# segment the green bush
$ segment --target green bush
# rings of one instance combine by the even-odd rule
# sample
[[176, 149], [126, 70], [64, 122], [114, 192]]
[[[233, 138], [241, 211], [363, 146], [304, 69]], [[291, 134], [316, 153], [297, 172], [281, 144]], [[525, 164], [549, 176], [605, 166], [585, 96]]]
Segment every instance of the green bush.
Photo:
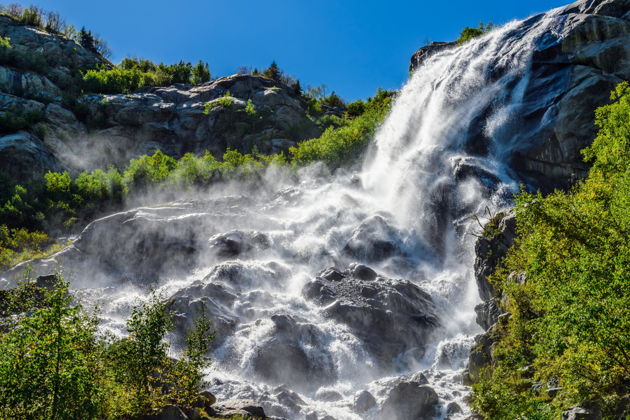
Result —
[[[486, 417], [496, 419], [531, 418], [557, 418], [563, 410], [577, 404], [594, 404], [600, 406], [605, 418], [623, 418], [630, 415], [627, 392], [630, 382], [630, 291], [628, 287], [630, 260], [630, 122], [630, 85], [624, 81], [612, 93], [613, 104], [597, 109], [596, 122], [601, 129], [592, 145], [583, 151], [585, 158], [594, 162], [587, 179], [579, 183], [569, 192], [557, 191], [546, 196], [523, 192], [518, 196], [516, 209], [518, 228], [517, 246], [512, 249], [504, 262], [504, 266], [492, 279], [504, 295], [510, 318], [494, 351], [497, 365], [486, 370], [484, 379], [474, 386], [473, 407]], [[526, 284], [518, 284], [508, 281], [508, 274], [512, 272], [526, 273]], [[545, 393], [547, 387], [561, 387], [555, 397]], [[531, 391], [537, 383], [541, 391]]]
[[166, 86], [178, 83], [192, 83], [197, 84], [206, 82], [210, 79], [210, 75], [207, 63], [200, 62], [193, 68], [191, 63], [181, 61], [175, 64], [169, 65], [162, 63], [156, 64], [147, 59], [129, 58], [124, 58], [119, 65], [109, 69], [88, 70], [83, 77], [83, 89], [88, 92], [111, 94], [132, 92], [139, 88], [147, 86]]
[[35, 111], [21, 112], [12, 108], [0, 113], [0, 132], [5, 133], [10, 133], [27, 129], [33, 129], [35, 125], [44, 119], [43, 112]]
[[291, 147], [289, 151], [292, 163], [300, 165], [306, 164], [316, 161], [322, 161], [334, 168], [355, 160], [360, 156], [375, 132], [387, 114], [389, 110], [393, 94], [387, 91], [379, 90], [374, 98], [368, 100], [365, 111], [362, 115], [355, 118], [337, 128], [330, 127], [318, 138], [309, 140], [299, 143], [297, 147]]
[[127, 323], [128, 336], [121, 339], [100, 335], [97, 329], [97, 319], [75, 303], [64, 280], [59, 277], [51, 289], [41, 288], [27, 282], [15, 289], [0, 292], [0, 314], [13, 315], [3, 319], [0, 335], [0, 410], [2, 418], [65, 419], [98, 419], [135, 418], [170, 403], [190, 408], [200, 400], [199, 393], [204, 385], [203, 372], [210, 362], [206, 355], [212, 335], [209, 320], [203, 315], [195, 321], [195, 327], [186, 338], [187, 346], [181, 358], [175, 360], [168, 357], [169, 344], [163, 340], [172, 326], [169, 302], [154, 295], [147, 302], [136, 307]]
[[461, 31], [460, 35], [456, 41], [458, 45], [462, 45], [469, 41], [486, 33], [491, 31], [496, 26], [492, 23], [485, 24], [481, 21], [477, 27], [466, 27]]

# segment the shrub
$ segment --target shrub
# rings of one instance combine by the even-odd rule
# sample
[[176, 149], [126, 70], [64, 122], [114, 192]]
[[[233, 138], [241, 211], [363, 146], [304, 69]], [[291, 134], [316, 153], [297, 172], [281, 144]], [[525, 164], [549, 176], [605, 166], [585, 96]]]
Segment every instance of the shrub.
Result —
[[346, 111], [346, 116], [350, 118], [358, 117], [364, 113], [366, 109], [366, 106], [365, 102], [359, 99], [348, 104]]
[[[234, 104], [234, 100], [231, 96], [230, 91], [227, 91], [222, 97], [205, 103], [204, 108], [204, 114], [208, 115], [212, 110], [219, 108], [229, 108]], [[250, 110], [251, 112], [251, 107]], [[253, 104], [252, 105], [253, 108]]]
[[0, 113], [0, 132], [5, 133], [9, 133], [27, 129], [31, 129], [34, 125], [43, 120], [43, 112], [37, 111], [30, 111], [24, 112], [11, 108], [6, 111]]
[[495, 25], [492, 23], [485, 24], [481, 21], [477, 27], [466, 27], [461, 31], [460, 35], [456, 41], [460, 45], [462, 45], [474, 38], [478, 37], [490, 31], [495, 28]]
[[[630, 264], [630, 108], [630, 86], [624, 81], [612, 92], [613, 103], [596, 110], [596, 122], [601, 128], [592, 145], [583, 151], [585, 158], [594, 162], [587, 178], [568, 192], [557, 191], [546, 196], [524, 192], [518, 195], [516, 208], [518, 231], [517, 246], [510, 251], [503, 267], [492, 279], [504, 295], [511, 317], [495, 350], [496, 366], [487, 369], [485, 378], [474, 387], [473, 407], [483, 415], [492, 418], [556, 418], [564, 410], [576, 404], [599, 404], [605, 418], [622, 418], [630, 413], [627, 401], [627, 390], [630, 383], [630, 312], [628, 284], [628, 268]], [[524, 272], [528, 281], [523, 284], [511, 283], [507, 278], [510, 272]], [[554, 398], [545, 392], [547, 385], [562, 388]], [[544, 388], [538, 392], [530, 390], [538, 383]]]
[[335, 168], [357, 159], [362, 153], [369, 141], [389, 110], [393, 94], [391, 92], [379, 90], [374, 98], [368, 101], [365, 113], [337, 128], [330, 127], [318, 138], [309, 140], [299, 143], [297, 147], [291, 147], [289, 151], [292, 163], [301, 165], [317, 161], [323, 161], [331, 167]]
[[175, 360], [168, 357], [169, 343], [164, 341], [165, 335], [171, 328], [171, 314], [166, 300], [153, 294], [146, 303], [135, 307], [127, 323], [128, 337], [121, 339], [98, 334], [96, 317], [87, 313], [80, 305], [74, 304], [66, 282], [59, 276], [50, 288], [38, 287], [27, 281], [15, 289], [0, 292], [0, 312], [5, 317], [0, 332], [0, 410], [3, 418], [66, 419], [76, 418], [91, 419], [136, 418], [168, 403], [191, 408], [197, 402], [203, 382], [203, 370], [210, 364], [206, 355], [212, 335], [209, 321], [204, 314], [194, 321], [196, 327], [188, 334], [186, 347], [181, 359]]

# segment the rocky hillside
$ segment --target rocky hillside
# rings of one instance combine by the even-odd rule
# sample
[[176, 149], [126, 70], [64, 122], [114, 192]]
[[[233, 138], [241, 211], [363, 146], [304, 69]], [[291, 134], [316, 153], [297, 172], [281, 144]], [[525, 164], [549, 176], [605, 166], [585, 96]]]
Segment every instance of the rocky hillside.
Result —
[[[549, 33], [548, 37], [537, 45], [531, 64], [532, 77], [523, 88], [522, 98], [523, 108], [519, 110], [520, 120], [516, 121], [511, 153], [504, 158], [512, 160], [511, 166], [521, 180], [539, 187], [563, 187], [586, 175], [587, 165], [583, 162], [580, 150], [589, 145], [596, 133], [593, 110], [608, 102], [610, 91], [621, 81], [630, 79], [630, 1], [626, 0], [606, 1], [580, 1], [557, 10], [564, 18], [564, 23], [557, 33]], [[457, 46], [456, 42], [436, 42], [418, 50], [411, 58], [411, 69], [421, 71], [422, 63], [433, 54], [448, 50]], [[472, 126], [468, 130], [468, 150], [482, 156], [488, 153], [487, 146], [489, 140], [484, 133], [485, 126]], [[528, 24], [533, 27], [543, 15], [537, 15], [529, 19]], [[490, 110], [486, 109], [479, 112], [479, 122], [483, 121]], [[487, 74], [490, 80], [501, 75]], [[525, 35], [514, 32], [515, 37]]]
[[0, 161], [6, 173], [19, 179], [38, 176], [49, 170], [77, 170], [104, 167], [110, 164], [122, 165], [132, 158], [159, 150], [177, 158], [187, 152], [202, 153], [207, 150], [219, 157], [229, 148], [245, 152], [275, 153], [286, 150], [298, 141], [318, 136], [321, 132], [307, 116], [307, 106], [303, 99], [286, 85], [259, 76], [237, 75], [221, 78], [199, 86], [183, 85], [140, 89], [132, 94], [81, 96], [82, 71], [112, 66], [107, 60], [87, 50], [72, 40], [21, 24], [7, 16], [0, 16], [0, 36], [8, 38], [11, 48], [5, 47], [0, 64], [0, 111], [12, 122], [3, 124], [0, 140]]

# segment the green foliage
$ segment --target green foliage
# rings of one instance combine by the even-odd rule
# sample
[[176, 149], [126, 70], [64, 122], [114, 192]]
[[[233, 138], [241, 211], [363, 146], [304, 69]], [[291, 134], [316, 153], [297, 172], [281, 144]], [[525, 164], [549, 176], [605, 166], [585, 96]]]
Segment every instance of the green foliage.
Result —
[[[502, 338], [494, 350], [497, 366], [488, 369], [484, 380], [474, 387], [473, 407], [486, 417], [495, 419], [530, 418], [556, 418], [564, 410], [576, 404], [598, 404], [606, 417], [622, 418], [630, 414], [626, 393], [630, 384], [630, 298], [628, 286], [628, 269], [630, 265], [630, 127], [630, 85], [624, 81], [610, 95], [614, 103], [597, 109], [596, 122], [600, 128], [597, 138], [583, 153], [593, 164], [587, 179], [578, 184], [569, 192], [557, 191], [546, 196], [523, 192], [517, 197], [518, 246], [513, 248], [493, 280], [502, 292], [511, 316]], [[507, 273], [524, 272], [527, 279], [526, 284], [516, 284], [507, 280]], [[548, 396], [545, 390], [549, 385], [562, 388], [555, 397]], [[537, 392], [530, 390], [534, 384], [542, 384], [542, 390]]]
[[87, 70], [83, 77], [83, 89], [88, 92], [108, 94], [123, 93], [130, 93], [143, 86], [151, 86], [155, 84], [155, 80], [150, 73], [144, 73], [136, 69], [127, 69], [115, 67], [111, 69]]
[[282, 72], [280, 71], [279, 67], [275, 61], [273, 61], [269, 67], [263, 71], [262, 75], [266, 78], [276, 81], [280, 81]]
[[352, 102], [348, 104], [346, 111], [346, 113], [347, 117], [352, 118], [357, 117], [361, 115], [365, 112], [366, 108], [366, 104], [363, 100], [359, 99], [357, 100]]
[[[234, 99], [231, 95], [230, 91], [227, 91], [223, 96], [217, 99], [205, 103], [204, 108], [204, 114], [208, 115], [211, 111], [215, 109], [226, 108], [230, 108], [234, 103]], [[250, 103], [248, 100], [248, 106]], [[253, 104], [250, 105], [253, 107]], [[251, 112], [251, 107], [250, 110]]]
[[43, 120], [43, 113], [39, 111], [19, 111], [13, 108], [11, 108], [3, 112], [0, 112], [0, 132], [5, 133], [10, 133], [26, 129], [32, 129], [35, 125]]
[[379, 90], [374, 98], [369, 99], [364, 113], [338, 128], [329, 127], [319, 138], [309, 140], [299, 143], [297, 147], [293, 147], [289, 150], [294, 164], [305, 164], [317, 161], [322, 161], [332, 167], [338, 167], [359, 157], [367, 145], [369, 141], [389, 110], [393, 94], [387, 91]]
[[203, 62], [200, 59], [197, 64], [192, 70], [192, 78], [191, 80], [193, 84], [197, 85], [208, 82], [210, 80], [211, 76], [208, 64]]
[[43, 300], [43, 304], [30, 315], [20, 317], [16, 324], [0, 335], [0, 410], [6, 418], [60, 419], [71, 418], [96, 418], [101, 414], [99, 408], [104, 397], [98, 376], [99, 364], [95, 339], [96, 329], [96, 320], [83, 312], [80, 307], [71, 305], [71, 298], [67, 292], [67, 285], [63, 284], [48, 293]]
[[123, 181], [131, 188], [136, 189], [143, 189], [152, 184], [156, 184], [165, 180], [171, 172], [177, 166], [177, 161], [158, 150], [151, 156], [145, 155], [137, 159], [132, 159], [127, 169], [123, 175]]
[[492, 23], [485, 24], [481, 21], [477, 27], [466, 27], [461, 31], [460, 35], [456, 41], [460, 45], [462, 45], [474, 38], [478, 37], [490, 31], [495, 28], [495, 25]]
[[7, 269], [16, 264], [27, 259], [43, 256], [44, 252], [53, 244], [53, 240], [45, 233], [40, 231], [30, 231], [24, 228], [14, 228], [12, 229], [5, 225], [0, 225], [0, 269]]
[[321, 104], [329, 107], [346, 109], [345, 108], [345, 104], [343, 100], [334, 92], [333, 91], [330, 95], [323, 98], [320, 101]]
[[147, 59], [129, 58], [124, 58], [118, 65], [110, 69], [98, 69], [88, 70], [83, 77], [83, 89], [88, 92], [112, 94], [117, 93], [129, 93], [146, 86], [166, 86], [178, 83], [190, 84], [197, 84], [204, 83], [210, 79], [208, 64], [201, 61], [193, 68], [191, 63], [181, 61], [175, 64], [169, 65], [162, 63], [156, 64]]
[[4, 49], [8, 49], [12, 48], [12, 46], [10, 42], [10, 38], [8, 37], [0, 37], [0, 48]]
[[195, 320], [195, 327], [186, 338], [187, 345], [181, 359], [168, 358], [169, 343], [163, 340], [172, 325], [167, 301], [155, 295], [134, 309], [127, 323], [128, 336], [121, 339], [99, 335], [96, 317], [87, 313], [80, 305], [74, 304], [66, 282], [58, 277], [50, 288], [39, 287], [28, 281], [13, 289], [0, 292], [0, 313], [5, 316], [0, 333], [0, 418], [60, 419], [97, 419], [136, 418], [168, 403], [189, 407], [198, 402], [203, 381], [203, 371], [210, 363], [206, 355], [213, 336], [206, 314]]

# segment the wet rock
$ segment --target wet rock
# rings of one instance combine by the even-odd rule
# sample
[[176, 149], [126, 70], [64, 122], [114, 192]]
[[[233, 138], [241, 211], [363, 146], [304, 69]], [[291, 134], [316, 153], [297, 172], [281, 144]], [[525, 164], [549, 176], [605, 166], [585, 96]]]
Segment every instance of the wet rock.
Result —
[[512, 211], [507, 213], [497, 213], [484, 227], [482, 235], [475, 244], [475, 253], [476, 257], [474, 265], [475, 274], [480, 297], [486, 302], [496, 297], [496, 293], [493, 285], [488, 281], [488, 277], [493, 274], [501, 260], [506, 256], [507, 252], [514, 242], [516, 235], [516, 220], [515, 215]]
[[360, 414], [365, 412], [376, 406], [377, 402], [373, 395], [369, 391], [365, 390], [361, 391], [355, 395], [353, 405], [353, 410]]
[[351, 237], [342, 251], [345, 254], [360, 261], [369, 262], [379, 262], [397, 255], [402, 255], [402, 244], [399, 238], [400, 234], [390, 225], [384, 217], [378, 215], [367, 218], [353, 233]]
[[500, 306], [496, 298], [476, 305], [474, 309], [477, 315], [476, 320], [477, 324], [481, 326], [484, 330], [488, 330], [491, 326], [497, 322], [499, 316], [503, 311]]
[[430, 296], [412, 283], [402, 280], [395, 280], [379, 277], [374, 280], [362, 280], [354, 277], [352, 270], [342, 272], [336, 271], [335, 278], [342, 276], [336, 280], [329, 280], [320, 276], [305, 286], [302, 293], [304, 297], [324, 307], [322, 315], [347, 325], [357, 337], [364, 341], [367, 349], [383, 367], [391, 368], [398, 362], [403, 363], [420, 358], [424, 354], [427, 337], [439, 323]]
[[212, 416], [226, 418], [230, 418], [234, 416], [242, 416], [246, 418], [266, 418], [266, 416], [263, 408], [254, 401], [251, 400], [235, 399], [233, 400], [227, 400], [216, 404], [207, 412]]
[[415, 382], [401, 382], [392, 389], [389, 393], [381, 408], [381, 418], [385, 418], [401, 420], [411, 419], [424, 420], [430, 420], [435, 416], [438, 403], [438, 395], [429, 385], [421, 385]]
[[279, 403], [294, 413], [298, 413], [301, 411], [301, 407], [306, 404], [298, 394], [283, 387], [278, 387], [275, 391], [275, 397], [278, 402]]
[[493, 363], [493, 352], [495, 343], [500, 339], [501, 334], [499, 324], [497, 323], [492, 326], [488, 331], [475, 337], [475, 345], [471, 350], [468, 363], [467, 374], [464, 375], [464, 384], [469, 385], [478, 382], [481, 378], [481, 373], [482, 369], [491, 366]]
[[332, 356], [325, 348], [322, 342], [322, 334], [317, 327], [311, 324], [297, 321], [292, 317], [287, 315], [276, 315], [272, 317], [275, 327], [265, 340], [257, 344], [254, 356], [251, 361], [254, 372], [262, 379], [269, 383], [282, 384], [289, 384], [292, 388], [307, 391], [313, 391], [321, 386], [333, 383], [337, 377], [336, 368]]
[[202, 396], [204, 406], [208, 407], [211, 406], [216, 403], [216, 397], [209, 391], [205, 390], [200, 393], [201, 398]]
[[60, 165], [52, 150], [38, 138], [31, 134], [23, 131], [17, 133], [6, 135], [0, 137], [0, 164], [3, 169], [3, 173], [15, 179], [24, 180], [28, 179], [34, 176], [42, 176], [49, 171], [57, 171], [61, 169]]
[[461, 409], [460, 405], [455, 402], [450, 402], [446, 407], [446, 412], [447, 416], [451, 416], [457, 414], [462, 413], [462, 409]]
[[340, 393], [333, 390], [320, 390], [316, 393], [315, 397], [316, 399], [324, 401], [333, 402], [343, 399], [343, 397]]
[[164, 276], [188, 269], [196, 264], [199, 251], [203, 248], [203, 215], [182, 211], [175, 206], [166, 208], [139, 209], [119, 213], [96, 220], [87, 226], [72, 246], [80, 253], [81, 259], [97, 264], [101, 270], [113, 276], [143, 284], [155, 282]]
[[371, 268], [361, 264], [353, 263], [348, 268], [352, 277], [356, 278], [360, 280], [370, 281], [376, 279], [377, 273]]
[[457, 46], [457, 42], [433, 42], [430, 44], [422, 47], [415, 52], [411, 57], [409, 70], [412, 72], [419, 68], [423, 64], [426, 59], [435, 54]]
[[[630, 23], [627, 12], [629, 6], [626, 0], [595, 1], [580, 0], [557, 11], [564, 18], [555, 32], [546, 34], [536, 41], [529, 80], [524, 89], [521, 107], [513, 114], [518, 116], [509, 137], [513, 147], [509, 159], [511, 168], [515, 170], [520, 181], [532, 184], [535, 188], [551, 189], [555, 187], [567, 187], [586, 174], [588, 167], [583, 161], [579, 151], [591, 143], [596, 133], [592, 110], [609, 102], [609, 93], [616, 84], [630, 78]], [[481, 112], [468, 131], [466, 145], [470, 152], [483, 155], [488, 153], [487, 140], [484, 130], [488, 116], [493, 111], [489, 109]], [[419, 49], [411, 58], [411, 70], [418, 69], [429, 56], [457, 46], [453, 43], [433, 43]], [[527, 20], [525, 30], [512, 36], [522, 36], [539, 22], [540, 15]], [[501, 72], [491, 76], [496, 78]]]
[[211, 253], [212, 252], [216, 253], [218, 256], [232, 258], [247, 252], [266, 249], [270, 247], [270, 240], [266, 235], [258, 232], [245, 232], [236, 230], [231, 232], [218, 234], [209, 239]]

